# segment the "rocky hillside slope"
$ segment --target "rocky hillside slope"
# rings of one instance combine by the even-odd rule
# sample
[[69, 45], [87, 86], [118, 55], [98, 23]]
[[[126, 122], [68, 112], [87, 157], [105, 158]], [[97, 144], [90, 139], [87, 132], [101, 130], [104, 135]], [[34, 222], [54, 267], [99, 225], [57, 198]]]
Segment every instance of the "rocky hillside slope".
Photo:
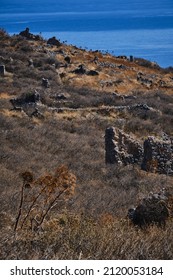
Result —
[[[158, 169], [150, 163], [149, 169], [142, 170], [137, 162], [127, 163], [132, 160], [131, 149], [136, 142], [143, 151], [143, 145], [150, 135], [159, 141], [165, 137], [172, 139], [173, 135], [172, 127], [173, 123], [173, 77], [172, 68], [162, 69], [155, 63], [140, 58], [116, 57], [96, 51], [89, 51], [60, 42], [55, 37], [45, 40], [38, 35], [34, 35], [27, 29], [17, 35], [10, 36], [4, 31], [0, 29], [0, 131], [1, 135], [0, 156], [1, 179], [0, 184], [1, 209], [0, 224], [2, 238], [1, 251], [1, 258], [70, 258], [113, 258], [150, 259], [165, 258], [172, 259], [172, 219], [170, 214], [166, 224], [166, 230], [159, 228], [148, 229], [147, 233], [133, 227], [127, 217], [128, 209], [135, 207], [150, 193], [157, 193], [163, 189], [172, 194], [173, 176], [166, 170], [162, 175], [160, 163]], [[32, 203], [29, 199], [38, 200], [32, 194], [32, 183], [42, 193], [38, 186], [38, 182], [49, 181], [50, 192], [52, 197], [53, 185], [57, 186], [57, 177], [52, 175], [56, 169], [63, 165], [67, 172], [62, 175], [65, 183], [69, 175], [76, 178], [75, 192], [71, 197], [59, 199], [48, 210], [40, 239], [40, 232], [34, 231], [33, 227], [29, 228], [29, 219], [31, 212], [26, 205], [23, 214], [23, 225], [14, 240], [14, 226], [18, 220], [16, 228], [20, 228], [20, 218], [22, 214], [18, 215], [18, 208], [20, 204], [21, 186], [27, 186], [27, 203]], [[105, 131], [111, 127], [115, 128], [119, 135], [125, 137], [125, 146], [122, 150], [123, 139], [116, 139], [113, 143], [118, 149], [117, 157], [121, 159], [123, 164], [110, 164], [105, 162]], [[32, 182], [23, 181], [21, 174], [32, 174]], [[38, 215], [44, 216], [40, 203], [38, 207]], [[163, 158], [163, 152], [159, 150], [159, 156]], [[62, 187], [68, 184], [61, 182]], [[117, 233], [119, 238], [117, 243]]]

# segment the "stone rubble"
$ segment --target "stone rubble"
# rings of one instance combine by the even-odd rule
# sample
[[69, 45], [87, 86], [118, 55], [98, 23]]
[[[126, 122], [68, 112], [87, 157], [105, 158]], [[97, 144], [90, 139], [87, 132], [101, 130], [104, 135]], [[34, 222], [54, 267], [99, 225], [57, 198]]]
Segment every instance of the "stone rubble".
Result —
[[172, 197], [170, 193], [169, 193], [164, 189], [163, 189], [157, 193], [151, 193], [147, 196], [143, 198], [135, 208], [130, 208], [128, 211], [128, 217], [133, 223], [133, 224], [141, 227], [145, 227], [151, 224], [156, 224], [160, 226], [165, 227], [166, 223], [166, 221], [171, 214], [169, 207], [169, 201], [170, 201]]

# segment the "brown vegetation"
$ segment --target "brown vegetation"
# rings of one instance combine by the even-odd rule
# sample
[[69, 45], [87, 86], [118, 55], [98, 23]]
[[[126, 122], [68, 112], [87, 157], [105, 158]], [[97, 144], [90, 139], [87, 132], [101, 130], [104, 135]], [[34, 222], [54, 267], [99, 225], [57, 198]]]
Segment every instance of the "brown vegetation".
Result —
[[[11, 37], [4, 31], [0, 30], [1, 49], [0, 64], [5, 65], [6, 71], [5, 75], [0, 77], [0, 135], [1, 142], [0, 149], [0, 166], [1, 170], [0, 193], [1, 203], [0, 226], [1, 230], [0, 259], [139, 259], [173, 259], [172, 215], [168, 218], [165, 229], [152, 225], [144, 230], [134, 226], [127, 217], [128, 209], [134, 206], [151, 191], [156, 192], [163, 188], [168, 189], [172, 194], [173, 177], [165, 175], [143, 172], [137, 165], [125, 166], [105, 165], [104, 136], [105, 129], [110, 126], [115, 126], [143, 141], [147, 135], [159, 135], [164, 132], [172, 136], [173, 115], [172, 110], [173, 102], [172, 87], [173, 75], [171, 71], [165, 71], [148, 63], [131, 62], [127, 59], [117, 58], [107, 54], [82, 50], [75, 47], [63, 44], [59, 46], [49, 45], [44, 40], [32, 41], [17, 35]], [[29, 114], [33, 109], [26, 103], [15, 111], [9, 100], [32, 94], [35, 90], [39, 93], [41, 101], [34, 103], [34, 114]], [[131, 111], [126, 108], [135, 104], [146, 104], [154, 109], [146, 112]], [[99, 75], [76, 74], [72, 72], [81, 64], [85, 64], [86, 71], [92, 70], [97, 71]], [[68, 190], [77, 185], [75, 193], [66, 199]], [[47, 88], [42, 85], [42, 78], [48, 79], [50, 84]], [[136, 79], [138, 72], [143, 72], [142, 82]], [[153, 86], [148, 86], [145, 82], [151, 76]], [[50, 173], [58, 167], [60, 171]], [[65, 60], [68, 55], [71, 61]]]

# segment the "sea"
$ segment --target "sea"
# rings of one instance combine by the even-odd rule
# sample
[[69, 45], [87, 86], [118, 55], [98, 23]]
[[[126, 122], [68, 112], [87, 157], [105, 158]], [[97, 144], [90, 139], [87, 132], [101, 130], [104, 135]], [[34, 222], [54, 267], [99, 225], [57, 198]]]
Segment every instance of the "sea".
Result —
[[0, 0], [0, 27], [6, 30], [10, 35], [18, 33], [28, 27], [31, 33], [39, 34], [46, 39], [55, 36], [62, 42], [90, 50], [98, 50], [110, 53], [115, 56], [124, 55], [128, 56], [133, 55], [134, 57], [143, 58], [158, 63], [161, 67], [166, 68], [173, 65], [173, 0], [79, 0], [41, 0]]

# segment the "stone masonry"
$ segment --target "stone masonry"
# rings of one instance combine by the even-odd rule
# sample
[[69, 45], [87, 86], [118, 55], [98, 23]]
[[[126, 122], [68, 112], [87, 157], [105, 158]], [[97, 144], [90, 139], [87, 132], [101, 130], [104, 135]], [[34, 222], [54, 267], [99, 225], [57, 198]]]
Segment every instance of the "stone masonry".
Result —
[[144, 153], [141, 168], [146, 171], [162, 173], [163, 174], [173, 175], [173, 143], [171, 139], [163, 140], [164, 139], [159, 139], [159, 140], [153, 137], [147, 137], [149, 138], [144, 141]]
[[113, 127], [108, 127], [105, 132], [105, 160], [106, 164], [111, 164], [126, 165], [135, 163], [141, 166], [141, 169], [150, 172], [158, 173], [162, 174], [173, 175], [173, 139], [167, 137], [165, 140], [164, 138], [158, 139], [150, 136], [146, 139], [142, 145], [137, 141], [133, 138], [126, 134], [120, 130]]
[[105, 159], [106, 163], [115, 164], [126, 165], [128, 164], [139, 163], [142, 161], [143, 149], [141, 145], [136, 141], [128, 135], [124, 133], [120, 130], [118, 130], [113, 127], [110, 127], [106, 129], [105, 140], [105, 146], [106, 152]]

